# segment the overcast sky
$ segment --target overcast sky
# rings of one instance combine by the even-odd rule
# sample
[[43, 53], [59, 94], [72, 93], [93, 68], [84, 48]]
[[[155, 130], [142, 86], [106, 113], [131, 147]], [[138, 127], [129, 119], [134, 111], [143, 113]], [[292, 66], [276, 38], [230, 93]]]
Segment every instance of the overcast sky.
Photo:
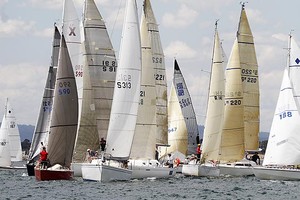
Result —
[[[50, 62], [53, 27], [54, 22], [61, 23], [62, 9], [63, 0], [0, 0], [0, 113], [1, 119], [4, 112], [5, 98], [9, 98], [15, 111], [18, 123], [35, 125]], [[190, 91], [197, 116], [198, 124], [204, 124], [205, 117], [209, 75], [212, 53], [214, 28], [215, 20], [220, 19], [218, 28], [225, 52], [229, 56], [236, 35], [241, 8], [240, 1], [232, 0], [152, 0], [152, 6], [158, 22], [166, 61], [167, 75], [170, 84], [172, 77], [174, 56], [177, 59]], [[254, 37], [259, 69], [261, 109], [261, 131], [269, 131], [278, 96], [284, 68], [286, 64], [287, 46], [288, 35], [292, 30], [298, 44], [300, 44], [300, 13], [300, 0], [279, 1], [250, 0], [246, 5], [246, 12]], [[115, 49], [118, 54], [125, 2], [124, 0], [96, 0], [99, 10], [104, 18]], [[83, 0], [75, 0], [79, 16], [81, 17]], [[142, 0], [137, 0], [140, 14], [142, 6]]]

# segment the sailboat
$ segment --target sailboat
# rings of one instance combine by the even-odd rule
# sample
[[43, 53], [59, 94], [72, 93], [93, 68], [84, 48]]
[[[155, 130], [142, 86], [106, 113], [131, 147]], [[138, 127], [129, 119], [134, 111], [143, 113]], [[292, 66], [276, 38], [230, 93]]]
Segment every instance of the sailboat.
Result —
[[86, 157], [86, 149], [99, 150], [100, 146], [99, 138], [107, 138], [107, 133], [110, 115], [117, 67], [117, 63], [114, 51], [103, 19], [94, 1], [95, 0], [86, 0], [84, 8], [83, 31], [84, 38], [83, 42], [84, 48], [83, 58], [84, 56], [83, 77], [83, 82], [82, 107], [79, 118], [76, 143], [72, 163], [72, 168], [74, 171], [74, 176], [82, 176], [81, 169], [81, 164], [87, 162]]
[[157, 87], [155, 75], [157, 71], [157, 64], [153, 63], [153, 58], [158, 57], [161, 63], [163, 61], [162, 54], [157, 54], [157, 51], [161, 49], [161, 46], [154, 46], [160, 44], [158, 27], [149, 0], [144, 0], [143, 11], [141, 22], [141, 36], [142, 58], [142, 71], [140, 95], [140, 100], [138, 110], [137, 120], [135, 132], [130, 155], [129, 167], [132, 171], [132, 178], [165, 178], [174, 176], [176, 172], [174, 168], [169, 168], [160, 164], [156, 155], [157, 132], [161, 133], [161, 124], [157, 126], [157, 101], [161, 101], [157, 99]]
[[78, 100], [76, 84], [73, 70], [64, 35], [62, 34], [60, 46], [58, 67], [57, 72], [54, 93], [53, 104], [50, 123], [50, 130], [47, 147], [51, 167], [43, 169], [38, 166], [35, 167], [35, 176], [37, 180], [71, 180], [74, 172], [70, 170], [70, 166], [72, 158], [76, 135], [78, 116]]
[[225, 84], [225, 79], [223, 65], [223, 54], [219, 36], [217, 28], [217, 21], [215, 24], [215, 28], [214, 43], [212, 60], [210, 81], [209, 88], [209, 93], [205, 126], [203, 137], [202, 150], [202, 160], [201, 158], [202, 165], [199, 163], [191, 162], [188, 164], [184, 164], [182, 168], [182, 173], [187, 175], [202, 176], [218, 176], [220, 170], [214, 167], [215, 163], [211, 161], [217, 161], [219, 158], [221, 139], [222, 128], [224, 115], [224, 106]]
[[300, 180], [300, 171], [299, 167], [300, 159], [300, 152], [299, 148], [300, 144], [300, 140], [298, 132], [300, 127], [299, 121], [300, 119], [298, 99], [296, 88], [298, 89], [299, 86], [295, 77], [298, 72], [300, 51], [294, 39], [290, 35], [290, 49], [288, 61], [288, 67], [285, 68], [280, 91], [274, 115], [267, 146], [262, 166], [253, 168], [253, 171], [256, 177], [260, 179], [271, 180]]
[[59, 48], [61, 36], [58, 29], [56, 25], [54, 27], [54, 31], [52, 49], [51, 63], [48, 72], [48, 74], [44, 90], [43, 96], [37, 121], [33, 135], [32, 141], [29, 152], [28, 161], [29, 162], [26, 164], [28, 176], [34, 176], [34, 172], [35, 162], [39, 159], [39, 155], [42, 146], [47, 146], [47, 144], [50, 128], [50, 119], [52, 110], [53, 102], [54, 91], [58, 62]]
[[127, 0], [126, 5], [126, 9], [120, 51], [119, 63], [117, 72], [111, 112], [107, 137], [107, 147], [102, 159], [95, 159], [90, 163], [86, 163], [82, 164], [82, 176], [84, 180], [89, 180], [93, 181], [106, 182], [114, 180], [129, 180], [132, 174], [132, 170], [128, 169], [127, 166], [134, 135], [137, 118], [138, 107], [140, 94], [141, 72], [141, 46], [136, 0]]
[[20, 136], [14, 113], [14, 111], [11, 106], [9, 101], [7, 97], [5, 108], [5, 113], [1, 124], [0, 133], [0, 169], [24, 169], [24, 167], [19, 167], [13, 166], [13, 165], [12, 161], [16, 162], [22, 160], [22, 153]]
[[168, 144], [171, 146], [167, 148], [167, 152], [173, 154], [174, 157], [178, 158], [182, 161], [185, 160], [187, 155], [194, 154], [196, 149], [199, 142], [199, 132], [195, 113], [190, 95], [186, 84], [183, 76], [179, 67], [177, 60], [175, 58], [174, 65], [174, 72], [168, 106], [168, 119], [169, 123], [168, 134]]

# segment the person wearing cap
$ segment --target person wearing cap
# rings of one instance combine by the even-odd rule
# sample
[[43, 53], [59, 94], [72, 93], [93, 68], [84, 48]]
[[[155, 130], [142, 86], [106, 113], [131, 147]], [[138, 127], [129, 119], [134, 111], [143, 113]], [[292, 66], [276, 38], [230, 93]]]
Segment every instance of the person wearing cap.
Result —
[[201, 154], [201, 146], [199, 143], [196, 150], [197, 158], [197, 162], [201, 161], [200, 160]]

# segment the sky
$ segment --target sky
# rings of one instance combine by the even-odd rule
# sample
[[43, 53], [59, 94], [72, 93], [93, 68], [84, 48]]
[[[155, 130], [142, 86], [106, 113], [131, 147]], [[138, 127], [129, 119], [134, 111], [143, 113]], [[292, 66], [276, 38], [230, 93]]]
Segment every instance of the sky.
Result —
[[[63, 0], [0, 0], [0, 116], [3, 115], [6, 98], [8, 97], [15, 111], [18, 124], [35, 125], [37, 119], [48, 69], [50, 62], [53, 27], [54, 22], [61, 25]], [[152, 5], [159, 27], [161, 39], [165, 56], [168, 83], [170, 87], [172, 79], [174, 57], [178, 62], [190, 92], [199, 125], [203, 125], [205, 121], [206, 107], [211, 63], [215, 21], [219, 19], [218, 30], [226, 55], [229, 56], [236, 35], [241, 9], [240, 1], [232, 0], [151, 0]], [[260, 131], [269, 132], [278, 96], [284, 68], [286, 65], [288, 36], [291, 32], [300, 45], [299, 0], [279, 1], [248, 0], [245, 7], [248, 18], [254, 38], [259, 68], [260, 94]], [[126, 0], [95, 0], [99, 10], [104, 19], [117, 56], [120, 43], [124, 10]], [[82, 15], [82, 0], [74, 0], [80, 19]], [[139, 16], [142, 9], [142, 0], [137, 0]]]

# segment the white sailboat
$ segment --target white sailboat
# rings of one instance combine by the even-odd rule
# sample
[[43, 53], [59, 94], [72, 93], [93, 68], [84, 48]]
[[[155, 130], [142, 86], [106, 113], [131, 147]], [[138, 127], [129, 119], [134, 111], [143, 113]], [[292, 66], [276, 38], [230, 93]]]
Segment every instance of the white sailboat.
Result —
[[224, 116], [224, 107], [225, 85], [225, 78], [224, 74], [222, 50], [218, 32], [217, 29], [217, 21], [216, 23], [213, 53], [212, 59], [211, 72], [207, 110], [205, 126], [203, 137], [202, 150], [202, 165], [192, 162], [187, 165], [183, 165], [182, 173], [187, 175], [202, 176], [219, 176], [219, 169], [215, 168], [214, 161], [218, 161], [219, 157], [221, 138], [223, 120]]
[[84, 180], [105, 182], [115, 180], [129, 180], [133, 172], [127, 168], [126, 168], [129, 157], [135, 130], [139, 102], [141, 77], [141, 46], [136, 0], [128, 0], [126, 6], [126, 11], [125, 15], [121, 45], [120, 50], [120, 56], [116, 79], [111, 112], [107, 137], [107, 148], [103, 159], [95, 159], [90, 163], [82, 164], [82, 176]]
[[260, 179], [273, 180], [300, 180], [300, 172], [299, 168], [300, 158], [300, 138], [298, 133], [300, 126], [299, 122], [300, 120], [298, 96], [296, 96], [298, 92], [295, 88], [300, 89], [296, 79], [296, 74], [299, 73], [299, 59], [300, 51], [296, 43], [290, 35], [290, 51], [288, 61], [288, 67], [284, 69], [284, 74], [278, 99], [269, 136], [268, 143], [262, 167], [254, 167], [253, 170], [256, 177]]
[[7, 99], [5, 109], [6, 113], [4, 114], [3, 121], [5, 121], [7, 122], [3, 124], [7, 126], [7, 128], [6, 126], [8, 132], [9, 152], [10, 150], [11, 161], [16, 161], [14, 162], [21, 161], [22, 161], [22, 155], [21, 140], [20, 135], [13, 108], [12, 107], [7, 97]]
[[74, 176], [81, 176], [81, 164], [86, 161], [86, 149], [99, 150], [100, 148], [99, 138], [107, 138], [107, 133], [110, 115], [117, 67], [117, 63], [114, 51], [103, 19], [94, 1], [95, 0], [86, 0], [84, 8], [83, 31], [84, 39], [83, 43], [84, 47], [84, 52], [83, 81], [82, 108], [80, 114], [75, 149], [73, 157], [72, 168], [74, 171]]
[[27, 167], [27, 171], [29, 176], [34, 176], [34, 172], [35, 162], [38, 160], [40, 151], [42, 146], [47, 146], [47, 144], [50, 128], [50, 119], [53, 105], [53, 101], [54, 91], [58, 61], [59, 49], [61, 36], [58, 29], [55, 24], [54, 31], [52, 49], [51, 63], [48, 72], [48, 74], [45, 86], [42, 100], [40, 110], [35, 128], [33, 135], [32, 142], [30, 147], [28, 160]]
[[167, 152], [173, 154], [175, 158], [179, 158], [182, 162], [187, 156], [195, 153], [197, 146], [199, 142], [199, 132], [195, 113], [190, 95], [188, 89], [181, 71], [176, 59], [175, 58], [174, 65], [174, 72], [168, 106], [168, 119], [169, 123], [168, 134], [168, 144], [171, 146], [167, 148]]
[[60, 46], [58, 67], [55, 85], [53, 103], [53, 109], [50, 122], [50, 132], [47, 146], [48, 150], [48, 157], [50, 161], [50, 167], [46, 169], [41, 169], [39, 165], [35, 167], [35, 176], [37, 180], [70, 180], [73, 176], [73, 172], [70, 168], [72, 158], [76, 135], [78, 116], [78, 100], [76, 83], [71, 61], [63, 33], [62, 35]]
[[132, 171], [132, 178], [144, 178], [151, 177], [160, 178], [171, 177], [175, 175], [175, 169], [164, 166], [158, 162], [157, 157], [155, 157], [156, 153], [157, 131], [161, 133], [161, 128], [157, 129], [157, 89], [155, 76], [156, 70], [156, 64], [152, 62], [156, 55], [156, 49], [159, 48], [154, 46], [161, 42], [160, 41], [158, 36], [159, 32], [149, 0], [145, 0], [143, 6], [144, 10], [141, 21], [141, 36], [142, 58], [142, 71], [140, 95], [140, 99], [138, 111], [136, 127], [130, 155], [129, 167]]

